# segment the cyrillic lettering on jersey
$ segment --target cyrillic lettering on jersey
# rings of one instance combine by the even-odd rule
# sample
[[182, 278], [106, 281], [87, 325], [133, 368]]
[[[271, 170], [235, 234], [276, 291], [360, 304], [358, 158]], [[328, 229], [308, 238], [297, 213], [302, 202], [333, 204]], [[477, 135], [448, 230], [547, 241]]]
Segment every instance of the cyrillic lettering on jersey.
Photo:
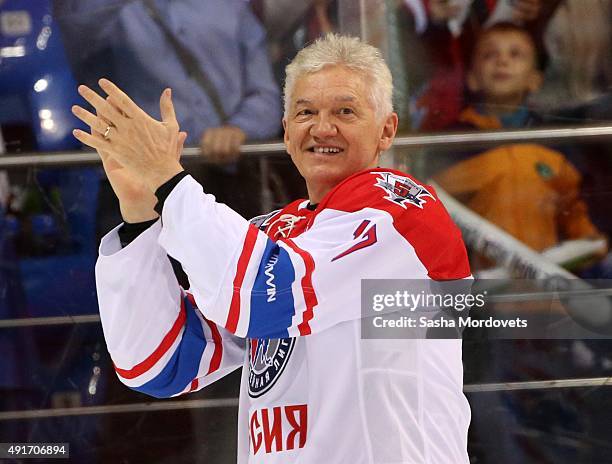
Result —
[[251, 450], [254, 455], [263, 450], [266, 454], [301, 448], [305, 446], [307, 438], [307, 428], [308, 424], [307, 415], [307, 405], [304, 404], [300, 405], [279, 406], [271, 408], [263, 408], [252, 412], [250, 419], [250, 436]]

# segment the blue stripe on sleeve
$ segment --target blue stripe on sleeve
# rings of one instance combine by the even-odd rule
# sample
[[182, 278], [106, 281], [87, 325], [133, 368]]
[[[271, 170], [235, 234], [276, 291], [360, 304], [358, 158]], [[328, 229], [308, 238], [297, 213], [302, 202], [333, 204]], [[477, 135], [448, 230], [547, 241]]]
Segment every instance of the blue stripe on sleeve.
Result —
[[268, 238], [251, 294], [250, 317], [247, 338], [285, 338], [289, 337], [287, 329], [291, 326], [292, 318], [294, 314], [294, 301], [291, 286], [295, 279], [295, 272], [288, 253], [274, 242]]
[[201, 359], [206, 345], [206, 341], [200, 320], [197, 315], [196, 310], [185, 297], [185, 306], [187, 314], [185, 328], [180, 342], [175, 352], [161, 372], [155, 377], [141, 386], [132, 388], [137, 391], [159, 398], [165, 398], [180, 393], [197, 375]]

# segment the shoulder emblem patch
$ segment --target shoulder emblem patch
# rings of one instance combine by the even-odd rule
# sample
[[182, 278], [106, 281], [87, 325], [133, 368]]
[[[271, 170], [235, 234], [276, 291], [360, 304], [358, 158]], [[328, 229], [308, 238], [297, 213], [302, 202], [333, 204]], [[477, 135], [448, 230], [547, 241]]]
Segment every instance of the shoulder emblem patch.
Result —
[[386, 199], [407, 209], [407, 203], [416, 206], [422, 209], [424, 204], [427, 202], [426, 198], [432, 198], [435, 202], [435, 197], [424, 187], [418, 184], [411, 179], [406, 177], [387, 172], [376, 172], [377, 176], [376, 182], [376, 186], [386, 191], [387, 193]]

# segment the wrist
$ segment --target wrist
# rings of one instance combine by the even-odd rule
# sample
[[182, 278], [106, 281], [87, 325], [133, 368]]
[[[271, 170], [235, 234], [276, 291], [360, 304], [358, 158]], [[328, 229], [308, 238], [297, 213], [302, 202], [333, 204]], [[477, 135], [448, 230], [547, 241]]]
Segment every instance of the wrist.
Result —
[[182, 166], [177, 162], [176, 164], [170, 165], [166, 167], [158, 172], [150, 173], [148, 177], [145, 182], [147, 187], [152, 193], [156, 192], [158, 188], [174, 177], [176, 175], [184, 170]]
[[145, 207], [137, 207], [133, 205], [127, 206], [129, 205], [120, 204], [120, 209], [122, 218], [125, 223], [131, 223], [129, 224], [144, 222], [153, 220], [158, 218], [159, 216], [150, 204]]

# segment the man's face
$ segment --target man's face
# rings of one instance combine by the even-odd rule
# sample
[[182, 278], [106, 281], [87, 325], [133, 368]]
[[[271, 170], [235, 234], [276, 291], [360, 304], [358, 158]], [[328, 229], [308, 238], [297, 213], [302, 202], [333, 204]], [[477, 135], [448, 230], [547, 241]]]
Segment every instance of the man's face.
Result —
[[341, 66], [329, 66], [313, 74], [306, 74], [297, 80], [293, 89], [287, 117], [283, 121], [285, 132], [284, 139], [287, 149], [299, 171], [306, 181], [311, 202], [318, 202], [330, 189], [349, 176], [361, 170], [377, 166], [379, 153], [391, 146], [397, 127], [397, 116], [393, 113], [382, 119], [377, 117], [368, 84], [361, 74]]
[[536, 54], [533, 44], [527, 35], [517, 31], [496, 31], [488, 34], [479, 41], [474, 51], [471, 69], [468, 75], [468, 86], [472, 92], [481, 94], [487, 103], [493, 103], [513, 105], [520, 105], [528, 93], [537, 90], [541, 83], [541, 76], [536, 66]]

